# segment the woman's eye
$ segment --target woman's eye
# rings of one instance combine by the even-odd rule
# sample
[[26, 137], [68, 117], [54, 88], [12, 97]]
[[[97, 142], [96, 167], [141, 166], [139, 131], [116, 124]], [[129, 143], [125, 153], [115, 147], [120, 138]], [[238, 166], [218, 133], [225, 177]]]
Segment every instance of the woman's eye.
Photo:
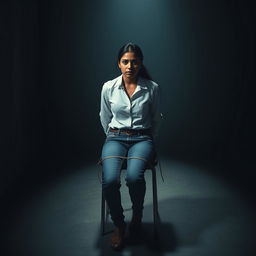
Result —
[[[134, 65], [137, 65], [138, 64], [138, 60], [133, 60], [130, 62]], [[127, 65], [129, 62], [129, 60], [124, 60], [121, 62], [125, 65]]]

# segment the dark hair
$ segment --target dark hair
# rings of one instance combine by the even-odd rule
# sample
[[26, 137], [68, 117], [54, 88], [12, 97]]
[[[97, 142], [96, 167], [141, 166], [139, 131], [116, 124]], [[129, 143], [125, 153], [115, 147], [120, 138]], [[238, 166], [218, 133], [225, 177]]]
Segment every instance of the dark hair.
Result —
[[119, 63], [123, 55], [127, 52], [134, 52], [137, 57], [141, 60], [142, 64], [142, 65], [138, 74], [140, 76], [149, 80], [153, 80], [152, 79], [146, 68], [143, 63], [143, 59], [144, 57], [141, 48], [137, 45], [130, 42], [121, 47], [118, 53], [118, 61]]

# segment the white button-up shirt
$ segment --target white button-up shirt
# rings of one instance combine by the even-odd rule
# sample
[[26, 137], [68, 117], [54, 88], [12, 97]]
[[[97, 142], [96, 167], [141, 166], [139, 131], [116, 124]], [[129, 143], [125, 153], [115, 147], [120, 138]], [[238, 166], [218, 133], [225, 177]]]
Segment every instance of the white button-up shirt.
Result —
[[103, 84], [101, 93], [100, 116], [100, 120], [105, 133], [107, 134], [110, 128], [125, 129], [144, 129], [151, 128], [153, 136], [156, 137], [159, 129], [161, 114], [159, 110], [160, 98], [159, 85], [153, 81], [140, 77], [138, 77], [137, 86], [131, 98], [126, 94], [122, 80], [122, 74], [114, 79], [108, 81]]

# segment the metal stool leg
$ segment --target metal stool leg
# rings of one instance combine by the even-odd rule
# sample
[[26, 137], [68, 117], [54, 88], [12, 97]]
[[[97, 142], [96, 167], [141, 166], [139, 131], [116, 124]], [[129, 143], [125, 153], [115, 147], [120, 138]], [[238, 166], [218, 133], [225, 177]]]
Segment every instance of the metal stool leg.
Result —
[[[109, 208], [106, 201], [104, 197], [103, 191], [102, 191], [101, 208], [101, 229], [102, 235], [105, 235], [107, 233], [106, 230], [106, 223], [108, 220], [108, 219], [110, 212]], [[111, 232], [113, 231], [108, 231]]]
[[106, 234], [105, 233], [105, 218], [106, 206], [105, 199], [103, 194], [103, 190], [102, 192], [101, 207], [101, 227], [102, 235]]
[[154, 226], [154, 237], [157, 238], [157, 227], [159, 215], [158, 211], [158, 207], [157, 190], [156, 174], [156, 170], [155, 167], [152, 167], [152, 180], [153, 196], [153, 210]]

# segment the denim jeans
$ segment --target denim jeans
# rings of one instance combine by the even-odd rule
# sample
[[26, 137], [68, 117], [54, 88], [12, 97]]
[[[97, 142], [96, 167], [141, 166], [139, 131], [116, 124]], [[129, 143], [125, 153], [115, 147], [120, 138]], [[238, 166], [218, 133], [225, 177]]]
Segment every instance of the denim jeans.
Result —
[[144, 176], [145, 169], [147, 162], [143, 160], [144, 159], [150, 162], [155, 155], [155, 151], [154, 142], [151, 136], [147, 135], [133, 135], [119, 134], [115, 132], [109, 132], [102, 149], [102, 156], [101, 154], [103, 172], [102, 179], [102, 187], [104, 195], [110, 210], [111, 219], [116, 226], [122, 225], [124, 221], [123, 209], [121, 203], [120, 186], [121, 188], [120, 175], [121, 167], [124, 159], [118, 157], [118, 156], [125, 157], [138, 157], [142, 159], [127, 159], [126, 178], [125, 178], [132, 204], [133, 214], [137, 216], [142, 217], [143, 206], [146, 188]]

